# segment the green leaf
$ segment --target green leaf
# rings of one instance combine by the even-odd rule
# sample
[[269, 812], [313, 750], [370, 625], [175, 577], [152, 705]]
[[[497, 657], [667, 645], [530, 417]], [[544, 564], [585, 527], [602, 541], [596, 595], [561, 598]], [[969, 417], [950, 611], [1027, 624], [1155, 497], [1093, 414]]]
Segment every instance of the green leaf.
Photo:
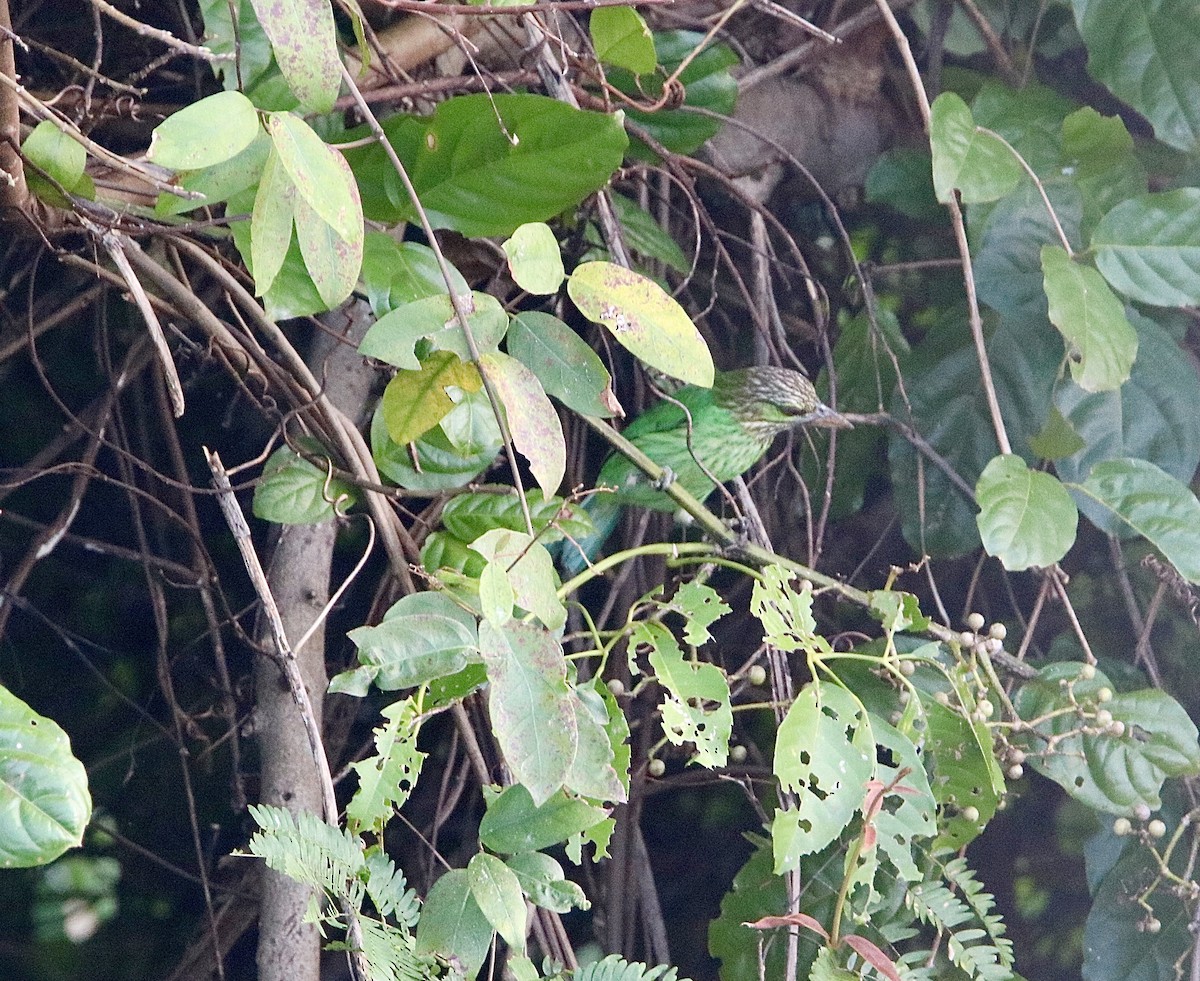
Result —
[[[641, 103], [653, 102], [661, 98], [664, 79], [688, 58], [688, 65], [677, 79], [684, 87], [684, 104], [676, 109], [663, 108], [651, 113], [629, 108], [626, 115], [659, 143], [677, 154], [691, 154], [718, 132], [722, 124], [719, 117], [733, 115], [739, 86], [728, 69], [739, 63], [739, 56], [727, 45], [713, 42], [702, 33], [687, 31], [667, 31], [654, 34], [657, 57], [662, 69], [650, 77], [635, 78], [632, 74], [616, 68], [609, 73], [609, 81]], [[635, 141], [630, 148], [631, 155], [644, 160], [658, 160], [657, 155], [640, 141]], [[704, 47], [697, 56], [694, 52], [702, 43]]]
[[183, 189], [204, 195], [200, 200], [182, 198], [165, 192], [160, 194], [155, 206], [155, 215], [168, 216], [187, 212], [200, 207], [218, 204], [260, 183], [271, 149], [271, 140], [260, 127], [255, 137], [248, 146], [235, 156], [219, 164], [180, 174], [179, 183]]
[[518, 784], [507, 787], [497, 796], [488, 800], [486, 812], [480, 823], [479, 834], [481, 843], [491, 850], [504, 854], [538, 851], [556, 845], [604, 820], [608, 814], [606, 810], [560, 792], [554, 794], [540, 805], [535, 804], [527, 787]]
[[359, 786], [346, 809], [347, 825], [350, 830], [371, 829], [381, 836], [386, 825], [407, 800], [414, 787], [427, 754], [418, 751], [416, 747], [420, 721], [415, 702], [409, 697], [393, 703], [380, 710], [385, 722], [373, 730], [375, 755], [351, 764], [358, 776]]
[[629, 248], [647, 258], [657, 260], [682, 275], [688, 275], [692, 265], [676, 241], [659, 223], [656, 218], [630, 198], [613, 192], [611, 198], [614, 211], [621, 225], [626, 244]]
[[0, 866], [7, 868], [43, 865], [79, 844], [93, 811], [84, 766], [72, 755], [68, 736], [54, 721], [38, 714], [4, 687], [0, 686]]
[[[381, 473], [400, 486], [412, 490], [437, 491], [461, 487], [476, 477], [492, 463], [502, 445], [499, 428], [485, 392], [461, 392], [461, 399], [441, 421], [412, 444], [399, 445], [388, 435], [382, 403], [376, 408], [370, 431], [373, 458]], [[448, 432], [456, 434], [453, 442], [449, 439]]]
[[[288, 243], [283, 265], [262, 298], [267, 315], [277, 321], [304, 316], [327, 309], [309, 275], [296, 241], [292, 238]], [[241, 258], [253, 275], [253, 247], [251, 222], [235, 221], [230, 227]], [[232, 195], [226, 209], [231, 214], [250, 213], [253, 207], [254, 196], [248, 191]]]
[[624, 414], [611, 387], [611, 376], [595, 351], [561, 320], [548, 314], [532, 311], [520, 313], [513, 318], [507, 334], [508, 351], [536, 375], [547, 393], [581, 414], [607, 417]]
[[932, 180], [932, 161], [929, 152], [908, 148], [894, 148], [883, 153], [872, 165], [865, 182], [865, 198], [867, 202], [885, 204], [910, 217], [925, 220], [943, 220], [946, 211], [937, 201]]
[[568, 280], [568, 294], [583, 314], [595, 322], [603, 324], [624, 347], [648, 365], [687, 383], [708, 387], [713, 384], [714, 370], [712, 358], [704, 339], [681, 306], [653, 281], [632, 271], [608, 262], [597, 261], [582, 264], [575, 269]]
[[765, 642], [786, 652], [823, 648], [824, 639], [816, 633], [816, 624], [812, 612], [812, 589], [794, 588], [790, 585], [796, 578], [793, 573], [776, 564], [763, 569], [760, 578], [753, 584], [750, 611], [762, 624]]
[[557, 581], [553, 561], [545, 547], [523, 532], [497, 528], [490, 530], [471, 543], [471, 548], [505, 573], [505, 577], [511, 589], [508, 611], [511, 615], [513, 601], [522, 609], [534, 613], [550, 630], [559, 630], [566, 622], [566, 609], [556, 595]]
[[461, 393], [479, 390], [482, 383], [473, 364], [463, 362], [452, 352], [435, 350], [418, 370], [397, 372], [385, 389], [382, 401], [383, 416], [390, 437], [397, 444], [406, 444], [420, 437], [440, 422], [461, 400]]
[[566, 661], [560, 644], [550, 633], [536, 625], [513, 621], [500, 628], [485, 620], [479, 627], [479, 647], [492, 687], [488, 707], [495, 737], [516, 780], [527, 788], [535, 804], [543, 804], [565, 783], [576, 753], [578, 728], [575, 713], [575, 702], [568, 687]]
[[[42, 120], [23, 141], [21, 148], [25, 156], [35, 165], [45, 171], [48, 176], [59, 183], [67, 193], [73, 193], [89, 182], [85, 175], [87, 154], [83, 146], [48, 120]], [[27, 173], [27, 179], [33, 191], [53, 205], [64, 207], [68, 205], [56, 188], [31, 169]]]
[[248, 147], [261, 132], [257, 112], [249, 99], [239, 91], [231, 90], [217, 93], [190, 104], [169, 116], [153, 130], [146, 158], [161, 166], [178, 171], [197, 170], [229, 161]]
[[685, 659], [673, 635], [663, 624], [652, 621], [640, 621], [634, 625], [629, 641], [631, 651], [643, 644], [649, 648], [649, 663], [659, 683], [667, 693], [660, 707], [664, 735], [675, 746], [690, 742], [696, 746], [695, 763], [709, 768], [724, 766], [727, 760], [732, 721], [729, 688], [723, 672], [713, 664]]
[[552, 230], [544, 223], [537, 222], [520, 225], [502, 246], [507, 257], [511, 275], [518, 286], [535, 295], [548, 295], [557, 291], [565, 276], [560, 249]]
[[1135, 300], [1158, 306], [1181, 306], [1200, 303], [1200, 188], [1188, 187], [1169, 192], [1148, 194], [1122, 202], [1102, 218], [1093, 235], [1091, 245], [1095, 252], [1097, 266], [1111, 285]]
[[[1113, 692], [1111, 681], [1099, 670], [1089, 679], [1082, 678], [1078, 661], [1052, 663], [1040, 671], [1037, 678], [1021, 686], [1013, 702], [1021, 718], [1036, 720], [1035, 730], [1043, 738], [1027, 737], [1021, 740], [1035, 769], [1061, 785], [1070, 795], [1097, 810], [1113, 814], [1132, 816], [1139, 804], [1156, 811], [1161, 805], [1160, 792], [1165, 778], [1188, 776], [1200, 772], [1200, 747], [1197, 743], [1197, 730], [1184, 708], [1162, 690], [1152, 689], [1120, 693], [1101, 703], [1097, 696], [1103, 687]], [[1100, 707], [1110, 712], [1113, 719], [1125, 723], [1125, 733], [1117, 736], [1094, 724], [1095, 714]], [[1053, 738], [1053, 749], [1048, 751], [1044, 739]], [[1077, 703], [1083, 715], [1073, 710]]]
[[982, 131], [976, 125], [971, 110], [959, 96], [951, 92], [944, 92], [933, 102], [930, 129], [932, 153], [933, 181], [937, 200], [948, 203], [957, 190], [964, 203], [979, 203], [997, 200], [1016, 188], [1022, 177], [1021, 167], [1011, 151], [993, 135]]
[[[731, 887], [721, 899], [720, 916], [708, 924], [708, 952], [721, 962], [721, 978], [735, 979], [759, 977], [760, 965], [765, 964], [765, 978], [780, 978], [786, 975], [786, 944], [775, 943], [762, 947], [756, 934], [744, 925], [767, 915], [777, 915], [787, 907], [787, 887], [785, 878], [774, 874], [771, 840], [753, 835], [745, 835], [756, 848], [736, 874]], [[813, 908], [810, 902], [804, 908], [811, 912]]]
[[[447, 596], [439, 592], [422, 592], [403, 597], [388, 610], [380, 625], [357, 627], [346, 635], [358, 647], [359, 677], [366, 676], [382, 690], [388, 691], [412, 687], [459, 672], [469, 663], [478, 660], [477, 650], [478, 641], [474, 617], [459, 607]], [[338, 681], [346, 676], [340, 674], [334, 681], [333, 690], [344, 690]]]
[[1156, 0], [1144, 3], [1128, 3], [1123, 0], [1072, 0], [1075, 16], [1088, 51], [1088, 72], [1150, 121], [1159, 140], [1182, 151], [1194, 152], [1200, 144], [1200, 82], [1194, 73], [1195, 53], [1200, 46], [1200, 10], [1189, 0]]
[[[1055, 464], [1059, 477], [1065, 482], [1080, 484], [1096, 463], [1105, 459], [1138, 458], [1154, 463], [1181, 482], [1190, 482], [1200, 462], [1200, 427], [1195, 426], [1195, 408], [1200, 402], [1200, 377], [1175, 340], [1155, 322], [1131, 310], [1129, 316], [1139, 335], [1139, 351], [1128, 382], [1117, 392], [1086, 393], [1070, 382], [1061, 383], [1055, 401], [1070, 427], [1084, 443]], [[1108, 534], [1129, 534], [1125, 524], [1110, 512], [1085, 499], [1080, 501], [1081, 510], [1091, 521]]]
[[[368, 232], [365, 237], [361, 280], [374, 314], [379, 317], [406, 303], [445, 293], [446, 285], [434, 251], [424, 244], [406, 241], [398, 243], [390, 236], [381, 232]], [[469, 294], [471, 289], [456, 268], [450, 266], [454, 292], [461, 297]]]
[[[575, 713], [578, 726], [578, 743], [576, 756], [566, 782], [566, 787], [573, 792], [593, 800], [623, 803], [627, 801], [628, 753], [623, 745], [615, 746], [609, 732], [612, 722], [609, 712], [612, 706], [623, 724], [624, 717], [619, 708], [605, 699], [592, 685], [584, 684], [573, 689], [576, 700]], [[616, 765], [616, 749], [622, 750], [622, 768], [619, 774]], [[629, 734], [626, 725], [619, 739], [622, 744]]]
[[838, 685], [813, 682], [800, 692], [780, 726], [777, 737], [774, 770], [781, 786], [797, 795], [796, 809], [777, 810], [772, 825], [776, 874], [799, 868], [800, 858], [820, 850], [837, 838], [864, 803], [867, 782], [875, 773], [875, 743], [868, 717], [856, 698]]
[[[384, 122], [384, 130], [407, 168], [418, 196], [435, 228], [451, 228], [471, 237], [507, 235], [526, 222], [545, 221], [569, 209], [606, 184], [621, 162], [628, 142], [619, 114], [609, 115], [579, 110], [547, 97], [529, 94], [478, 94], [447, 99], [426, 119], [398, 116]], [[383, 149], [376, 146], [346, 151], [363, 192], [364, 208], [370, 218], [390, 223], [415, 218], [414, 208]], [[346, 134], [351, 139], [365, 131]]]
[[1064, 249], [1058, 246], [1044, 246], [1041, 254], [1050, 319], [1067, 340], [1072, 378], [1081, 389], [1094, 392], [1119, 388], [1128, 378], [1137, 353], [1137, 335], [1126, 317], [1123, 306], [1096, 270], [1073, 261]]
[[[969, 722], [954, 708], [941, 705], [929, 692], [921, 691], [921, 703], [927, 724], [926, 765], [930, 772], [930, 786], [941, 810], [933, 850], [943, 847], [959, 849], [977, 837], [996, 812], [1004, 792], [1004, 779], [993, 751], [991, 734], [986, 724]], [[968, 683], [953, 675], [950, 696], [957, 699], [960, 705], [973, 705]], [[977, 820], [969, 820], [961, 813], [970, 804], [980, 813]]]
[[[260, 519], [281, 524], [315, 524], [343, 514], [358, 500], [354, 486], [332, 476], [286, 446], [274, 452], [265, 464], [253, 498], [253, 514]], [[309, 448], [316, 453], [325, 453], [317, 444]]]
[[1185, 579], [1200, 584], [1200, 502], [1187, 486], [1150, 462], [1137, 459], [1100, 461], [1082, 484], [1073, 484], [1072, 488], [1120, 518], [1157, 548]]
[[[1029, 446], [1040, 458], [1050, 460], [1059, 460], [1076, 455], [1088, 445], [1056, 406], [1052, 406], [1049, 416], [1041, 431], [1029, 439]], [[1064, 477], [1060, 470], [1060, 478]]]
[[328, 145], [300, 118], [290, 113], [275, 112], [267, 116], [267, 129], [280, 162], [295, 186], [298, 193], [343, 240], [352, 241], [362, 237], [362, 208], [353, 186], [352, 174], [343, 164], [337, 151]]
[[466, 870], [456, 869], [446, 873], [433, 885], [423, 905], [416, 935], [415, 953], [419, 955], [434, 954], [444, 958], [456, 958], [464, 975], [473, 978], [484, 963], [493, 938], [493, 930], [488, 920], [473, 898], [470, 877]]
[[561, 865], [552, 857], [540, 852], [525, 852], [512, 855], [505, 862], [516, 876], [524, 893], [534, 905], [562, 914], [574, 909], [587, 909], [591, 907], [581, 887], [573, 882], [566, 880]]
[[291, 241], [297, 196], [295, 188], [273, 149], [266, 161], [255, 197], [251, 223], [251, 260], [249, 265], [255, 277], [256, 294], [262, 296], [266, 294], [274, 282], [284, 263]]
[[216, 54], [237, 55], [237, 71], [231, 61], [213, 63], [213, 69], [227, 90], [239, 89], [243, 85], [251, 90], [272, 67], [271, 44], [249, 0], [199, 0], [199, 9], [203, 18], [205, 46]]
[[[486, 532], [496, 528], [503, 528], [515, 532], [523, 532], [525, 528], [523, 511], [515, 494], [467, 493], [455, 496], [448, 501], [442, 513], [442, 522], [447, 531], [466, 543], [473, 542]], [[556, 496], [545, 499], [540, 490], [535, 488], [526, 494], [536, 539], [545, 546], [563, 538], [562, 528], [574, 537], [582, 537], [594, 529], [585, 509]]]
[[[464, 362], [471, 361], [471, 353], [449, 295], [443, 292], [401, 304], [380, 318], [368, 331], [359, 347], [360, 353], [404, 369], [415, 370], [420, 365], [416, 353], [416, 343], [424, 338], [436, 350], [452, 352]], [[489, 294], [481, 292], [471, 292], [458, 297], [479, 350], [485, 353], [494, 351], [508, 328], [508, 317], [498, 300]]]
[[566, 448], [561, 423], [557, 413], [533, 372], [518, 360], [500, 352], [482, 354], [480, 362], [504, 410], [514, 447], [529, 463], [530, 469], [545, 495], [552, 495], [562, 482], [566, 464]]
[[1084, 107], [1072, 113], [1063, 120], [1060, 165], [1061, 172], [1068, 175], [1081, 190], [1085, 211], [1085, 226], [1092, 229], [1103, 214], [1125, 199], [1147, 193], [1147, 177], [1145, 168], [1136, 155], [1133, 139], [1119, 116], [1105, 117], [1090, 107]]
[[589, 29], [597, 57], [603, 64], [627, 69], [637, 74], [645, 74], [655, 70], [657, 63], [654, 41], [643, 18], [631, 7], [612, 6], [592, 10], [589, 21]]
[[907, 882], [919, 881], [921, 874], [914, 859], [914, 849], [921, 858], [922, 839], [930, 838], [937, 833], [936, 802], [925, 771], [923, 758], [912, 739], [878, 717], [871, 716], [871, 731], [882, 750], [876, 778], [885, 786], [899, 779], [900, 771], [906, 767], [909, 771], [898, 784], [904, 791], [895, 790], [885, 796], [885, 805], [874, 818], [878, 848]]
[[685, 620], [683, 632], [685, 643], [698, 647], [712, 640], [708, 627], [730, 612], [730, 608], [716, 591], [710, 586], [696, 579], [691, 579], [684, 583], [670, 600], [669, 608], [678, 612]]
[[491, 925], [514, 951], [523, 951], [525, 946], [526, 908], [520, 883], [513, 871], [509, 869], [501, 859], [481, 851], [473, 856], [467, 868], [472, 897]]
[[332, 7], [321, 0], [252, 0], [257, 18], [270, 41], [276, 61], [291, 90], [307, 111], [325, 114], [333, 109], [341, 83], [341, 69]]
[[983, 471], [976, 486], [976, 497], [981, 510], [977, 520], [985, 551], [999, 559], [1008, 571], [1022, 571], [1031, 567], [1048, 567], [1058, 562], [1074, 543], [1078, 516], [1075, 505], [1065, 487], [1053, 475], [1029, 469], [1019, 456], [1002, 455], [994, 458]]
[[[359, 223], [354, 234], [348, 238], [342, 237], [314, 210], [302, 196], [296, 195], [294, 220], [297, 238], [306, 267], [323, 302], [331, 309], [337, 307], [351, 294], [358, 280], [363, 254], [363, 225]], [[357, 209], [359, 209], [357, 189], [344, 159], [335, 154], [334, 161], [343, 170]]]

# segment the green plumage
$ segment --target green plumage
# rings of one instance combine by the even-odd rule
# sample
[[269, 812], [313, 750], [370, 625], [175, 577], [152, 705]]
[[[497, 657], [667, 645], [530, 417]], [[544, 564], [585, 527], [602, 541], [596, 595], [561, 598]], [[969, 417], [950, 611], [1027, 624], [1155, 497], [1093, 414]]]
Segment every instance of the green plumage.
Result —
[[[673, 401], [663, 400], [652, 406], [624, 430], [625, 437], [672, 475], [675, 481], [701, 501], [716, 488], [705, 469], [721, 484], [741, 475], [765, 455], [777, 435], [802, 424], [839, 428], [850, 425], [843, 417], [821, 403], [810, 381], [796, 370], [770, 367], [756, 367], [719, 373], [711, 389], [688, 386], [674, 394]], [[673, 512], [678, 506], [629, 460], [614, 453], [604, 462], [596, 486], [614, 488], [614, 492], [593, 494], [586, 505], [598, 533], [579, 543], [582, 553], [568, 544], [564, 556], [565, 571], [571, 575], [584, 568], [583, 555], [593, 558], [617, 524], [622, 506], [629, 505]]]

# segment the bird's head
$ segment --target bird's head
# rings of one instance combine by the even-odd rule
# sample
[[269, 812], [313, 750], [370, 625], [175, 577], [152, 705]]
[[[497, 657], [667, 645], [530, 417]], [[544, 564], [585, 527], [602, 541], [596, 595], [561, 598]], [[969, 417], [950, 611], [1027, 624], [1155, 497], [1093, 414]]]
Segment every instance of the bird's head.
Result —
[[775, 435], [799, 425], [821, 426], [827, 428], [851, 428], [851, 423], [841, 415], [821, 402], [814, 387], [807, 377], [792, 369], [767, 366], [760, 366], [719, 373], [713, 387], [715, 401], [730, 410], [744, 426], [754, 431], [765, 440], [773, 439]]

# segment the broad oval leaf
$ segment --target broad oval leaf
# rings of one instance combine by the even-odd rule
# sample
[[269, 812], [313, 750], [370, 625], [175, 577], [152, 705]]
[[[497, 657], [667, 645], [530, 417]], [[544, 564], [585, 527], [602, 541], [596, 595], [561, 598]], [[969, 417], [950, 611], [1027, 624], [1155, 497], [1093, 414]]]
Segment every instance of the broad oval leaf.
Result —
[[714, 377], [714, 365], [706, 343], [690, 318], [680, 305], [651, 279], [604, 260], [578, 265], [568, 280], [568, 294], [582, 313], [595, 322], [603, 324], [624, 347], [649, 366], [688, 383], [710, 388]]
[[1072, 378], [1083, 390], [1095, 392], [1119, 388], [1128, 378], [1137, 353], [1138, 337], [1125, 314], [1123, 306], [1097, 271], [1074, 261], [1060, 246], [1044, 246], [1041, 255], [1050, 319], [1064, 336], [1068, 344]]
[[474, 977], [483, 965], [493, 938], [493, 930], [488, 920], [473, 898], [470, 876], [466, 870], [454, 869], [445, 874], [435, 882], [423, 904], [416, 934], [415, 951], [417, 955], [437, 955], [447, 959], [454, 957], [465, 977]]
[[[370, 328], [359, 347], [360, 353], [404, 369], [415, 370], [420, 366], [415, 349], [417, 341], [427, 339], [435, 350], [452, 352], [465, 362], [471, 359], [470, 349], [448, 294], [440, 293], [423, 297], [393, 308]], [[465, 311], [478, 350], [484, 353], [494, 351], [508, 328], [508, 318], [498, 299], [481, 291], [458, 296]]]
[[[406, 303], [445, 293], [448, 289], [434, 251], [424, 244], [406, 241], [398, 243], [390, 236], [381, 232], [368, 232], [365, 237], [361, 280], [374, 314], [379, 317]], [[470, 288], [458, 270], [450, 266], [452, 287], [456, 295], [464, 296], [470, 293]]]
[[514, 601], [521, 609], [534, 613], [550, 630], [559, 630], [566, 622], [566, 609], [556, 595], [557, 581], [553, 561], [545, 547], [522, 531], [494, 528], [471, 543], [471, 548], [504, 572], [510, 588], [507, 613], [511, 615]]
[[[48, 120], [42, 120], [23, 141], [21, 151], [31, 162], [44, 171], [68, 193], [72, 193], [85, 183], [86, 150], [80, 143]], [[57, 206], [66, 206], [69, 202], [60, 200], [62, 196], [58, 189], [30, 168], [26, 177], [35, 193]]]
[[231, 90], [214, 94], [191, 104], [171, 115], [154, 129], [146, 158], [160, 165], [178, 171], [197, 170], [226, 162], [247, 148], [261, 130], [255, 106], [241, 92]]
[[[433, 491], [453, 489], [467, 484], [490, 466], [503, 444], [498, 425], [485, 393], [468, 391], [462, 393], [461, 401], [435, 426], [411, 444], [397, 444], [388, 434], [382, 402], [377, 408], [372, 420], [370, 435], [373, 458], [380, 473], [401, 487], [412, 490]], [[454, 432], [457, 438], [452, 442], [447, 432]], [[457, 439], [465, 433], [469, 436], [464, 442]]]
[[55, 722], [34, 712], [28, 705], [0, 685], [0, 867], [30, 867], [50, 862], [68, 849], [79, 845], [91, 815], [92, 806], [86, 773], [81, 763], [72, 755], [68, 736]]
[[536, 625], [513, 621], [500, 628], [485, 620], [479, 627], [479, 645], [492, 687], [488, 707], [494, 733], [506, 760], [518, 782], [526, 787], [535, 805], [544, 804], [565, 783], [576, 754], [577, 732], [574, 701], [567, 684], [567, 665], [561, 646], [549, 632]]
[[541, 804], [535, 804], [527, 787], [517, 784], [508, 787], [489, 801], [479, 827], [480, 841], [491, 850], [504, 854], [537, 851], [564, 842], [572, 836], [593, 827], [608, 816], [609, 811], [560, 792], [553, 795]]
[[394, 442], [402, 445], [416, 440], [440, 422], [459, 402], [464, 392], [478, 391], [482, 384], [474, 365], [460, 361], [454, 353], [436, 350], [417, 371], [398, 371], [385, 389], [381, 404], [388, 433]]
[[1090, 680], [1080, 677], [1080, 663], [1071, 661], [1053, 663], [1042, 669], [1037, 678], [1020, 687], [1013, 701], [1021, 718], [1040, 720], [1035, 727], [1042, 737], [1055, 739], [1053, 752], [1046, 753], [1044, 738], [1023, 738], [1030, 763], [1080, 801], [1101, 812], [1132, 816], [1138, 804], [1157, 811], [1161, 804], [1160, 793], [1164, 779], [1200, 773], [1200, 746], [1197, 741], [1197, 729], [1181, 705], [1157, 688], [1119, 693], [1102, 705], [1115, 719], [1125, 723], [1125, 732], [1119, 736], [1103, 731], [1086, 732], [1089, 720], [1073, 710], [1077, 703], [1085, 713], [1094, 713], [1099, 704], [1096, 697], [1101, 688], [1113, 689], [1110, 680], [1098, 669]]
[[1084, 482], [1072, 487], [1120, 518], [1157, 548], [1188, 581], [1200, 584], [1200, 502], [1187, 486], [1150, 462], [1136, 458], [1099, 462]]
[[549, 295], [557, 290], [565, 277], [561, 254], [557, 240], [552, 230], [541, 221], [520, 225], [503, 244], [511, 275], [518, 286], [535, 295]]
[[949, 202], [956, 190], [964, 203], [979, 203], [997, 200], [1016, 188], [1022, 176], [1022, 170], [1012, 151], [993, 135], [977, 127], [970, 108], [956, 93], [944, 92], [933, 102], [930, 132], [934, 188], [938, 201]]
[[341, 84], [341, 64], [338, 53], [336, 31], [331, 5], [321, 0], [252, 0], [257, 19], [270, 41], [275, 58], [292, 92], [308, 111], [325, 114], [333, 108]]
[[[262, 475], [255, 489], [252, 508], [255, 517], [280, 524], [314, 524], [342, 515], [357, 501], [355, 486], [332, 476], [331, 471], [321, 469], [286, 445], [275, 451], [264, 465]], [[319, 444], [309, 447], [317, 454], [325, 454]]]
[[[446, 530], [464, 542], [474, 542], [489, 530], [504, 529], [522, 533], [525, 529], [524, 516], [516, 494], [466, 493], [450, 498], [442, 512], [442, 523]], [[580, 537], [594, 530], [586, 510], [557, 496], [546, 497], [536, 487], [527, 493], [526, 498], [537, 540], [545, 545], [561, 540], [564, 530], [573, 537]]]
[[511, 322], [507, 335], [508, 352], [528, 367], [538, 378], [547, 393], [581, 414], [605, 417], [624, 414], [611, 387], [612, 377], [594, 350], [567, 325], [552, 315], [535, 311], [517, 314]]
[[1160, 0], [1130, 3], [1126, 0], [1072, 0], [1075, 16], [1088, 51], [1088, 71], [1153, 124], [1157, 138], [1180, 151], [1194, 152], [1200, 144], [1200, 82], [1195, 73], [1195, 53], [1200, 47], [1200, 9], [1190, 0]]
[[471, 887], [471, 895], [491, 925], [514, 951], [524, 950], [526, 923], [526, 907], [521, 885], [515, 873], [499, 858], [483, 851], [474, 855], [468, 865], [467, 872]]
[[277, 154], [272, 150], [265, 163], [255, 196], [250, 228], [250, 261], [248, 265], [255, 279], [256, 296], [267, 294], [283, 266], [291, 243], [297, 196], [294, 185], [279, 161]]
[[298, 193], [342, 239], [349, 241], [362, 236], [363, 215], [358, 196], [354, 193], [352, 173], [337, 159], [338, 151], [326, 144], [303, 119], [291, 113], [275, 112], [268, 116], [267, 129], [280, 162], [295, 186]]
[[[523, 223], [547, 220], [576, 205], [607, 183], [620, 164], [628, 143], [620, 113], [610, 115], [580, 110], [543, 96], [528, 94], [479, 94], [446, 99], [428, 119], [398, 116], [384, 122], [384, 131], [408, 169], [418, 197], [435, 228], [451, 228], [471, 237], [507, 235]], [[367, 216], [390, 223], [415, 217], [413, 205], [382, 148], [375, 146], [346, 151], [362, 190]], [[346, 134], [352, 138], [367, 131]]]
[[386, 691], [408, 688], [457, 673], [468, 664], [478, 660], [475, 619], [441, 592], [421, 592], [403, 597], [388, 610], [380, 624], [356, 628], [347, 634], [358, 648], [358, 661], [379, 688]]
[[581, 887], [566, 879], [561, 865], [552, 857], [541, 852], [523, 852], [509, 856], [506, 863], [517, 877], [523, 891], [534, 905], [560, 913], [565, 913], [575, 908], [586, 909], [591, 907]]
[[597, 58], [604, 64], [627, 69], [638, 75], [654, 71], [657, 61], [654, 42], [644, 19], [631, 7], [613, 6], [594, 9], [590, 15], [589, 28]]
[[[629, 119], [645, 129], [656, 141], [675, 153], [691, 154], [721, 129], [721, 117], [733, 115], [738, 93], [738, 83], [729, 70], [741, 60], [727, 44], [713, 42], [704, 33], [689, 31], [666, 31], [653, 34], [657, 58], [662, 67], [661, 72], [639, 78], [621, 69], [612, 69], [608, 80], [639, 102], [658, 100], [662, 96], [664, 78], [688, 61], [678, 78], [684, 89], [684, 101], [681, 107], [648, 112], [630, 108], [627, 112]], [[657, 160], [659, 156], [640, 140], [635, 140], [630, 147], [630, 154], [641, 159]]]
[[[324, 303], [332, 310], [351, 294], [358, 279], [362, 262], [364, 230], [360, 221], [355, 232], [348, 238], [340, 235], [314, 210], [302, 196], [297, 195], [294, 219], [297, 239], [307, 269]], [[357, 188], [345, 160], [335, 153], [334, 162], [343, 171], [357, 209], [361, 214]]]
[[260, 128], [253, 141], [237, 155], [221, 164], [183, 173], [178, 182], [183, 189], [203, 195], [199, 200], [182, 198], [166, 192], [161, 193], [155, 206], [155, 215], [168, 216], [187, 212], [199, 207], [213, 205], [229, 200], [232, 196], [255, 186], [260, 182], [272, 145], [265, 131]]
[[536, 480], [546, 495], [552, 495], [562, 482], [566, 463], [566, 447], [560, 420], [537, 378], [525, 365], [510, 356], [497, 352], [481, 356], [481, 365], [505, 410], [505, 414], [515, 448], [525, 457]]
[[1189, 187], [1167, 192], [1147, 194], [1122, 202], [1102, 218], [1093, 234], [1091, 245], [1095, 252], [1097, 266], [1111, 285], [1132, 298], [1156, 306], [1182, 306], [1200, 302], [1200, 188]]
[[1064, 556], [1074, 542], [1078, 518], [1076, 507], [1068, 491], [1053, 475], [1029, 469], [1020, 456], [1002, 455], [994, 458], [983, 471], [976, 485], [976, 497], [981, 510], [977, 520], [984, 548], [1010, 571], [1054, 565]]
[[[1179, 345], [1159, 324], [1131, 310], [1129, 316], [1139, 335], [1139, 351], [1129, 379], [1118, 391], [1086, 393], [1071, 382], [1062, 382], [1054, 398], [1073, 436], [1084, 445], [1068, 449], [1069, 455], [1055, 463], [1059, 477], [1065, 482], [1080, 483], [1096, 463], [1104, 459], [1139, 458], [1151, 462], [1184, 483], [1190, 482], [1200, 464], [1200, 428], [1196, 424], [1195, 406], [1200, 405], [1200, 378], [1190, 359], [1183, 355]], [[1082, 512], [1107, 534], [1129, 534], [1128, 529], [1118, 517], [1085, 499], [1080, 501]]]

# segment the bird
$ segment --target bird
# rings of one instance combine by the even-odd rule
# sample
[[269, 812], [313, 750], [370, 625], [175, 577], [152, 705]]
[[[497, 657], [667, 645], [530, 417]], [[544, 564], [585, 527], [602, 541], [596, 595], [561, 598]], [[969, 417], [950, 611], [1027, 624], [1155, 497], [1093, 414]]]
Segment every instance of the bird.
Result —
[[[625, 428], [623, 435], [666, 471], [666, 480], [676, 482], [702, 502], [716, 489], [716, 483], [725, 483], [745, 473], [764, 456], [777, 436], [800, 425], [850, 429], [851, 422], [821, 401], [811, 381], [797, 370], [771, 366], [757, 366], [717, 373], [711, 388], [689, 385], [651, 406]], [[565, 545], [559, 561], [565, 575], [574, 577], [593, 559], [615, 528], [625, 505], [672, 512], [678, 508], [660, 482], [652, 481], [626, 457], [614, 451], [603, 463], [597, 481], [598, 490], [583, 504], [596, 531]]]

